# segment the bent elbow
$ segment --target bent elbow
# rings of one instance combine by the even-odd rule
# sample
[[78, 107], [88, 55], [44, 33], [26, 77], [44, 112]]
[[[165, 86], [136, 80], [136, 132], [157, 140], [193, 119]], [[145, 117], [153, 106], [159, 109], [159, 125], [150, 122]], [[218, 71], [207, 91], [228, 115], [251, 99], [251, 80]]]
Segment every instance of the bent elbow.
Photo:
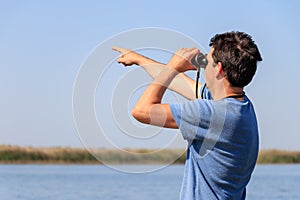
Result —
[[134, 118], [138, 121], [142, 123], [144, 123], [149, 124], [149, 123], [146, 116], [147, 116], [146, 112], [143, 109], [135, 107], [135, 108], [132, 109], [131, 113]]

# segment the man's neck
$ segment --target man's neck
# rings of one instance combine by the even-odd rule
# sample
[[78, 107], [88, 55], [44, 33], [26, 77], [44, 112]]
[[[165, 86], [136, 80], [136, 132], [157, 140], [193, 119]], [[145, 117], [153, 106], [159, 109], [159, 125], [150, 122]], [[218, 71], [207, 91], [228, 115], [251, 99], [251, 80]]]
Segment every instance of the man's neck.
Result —
[[[220, 84], [215, 88], [211, 91], [212, 96], [214, 100], [220, 100], [227, 97], [232, 96], [238, 96], [243, 94], [243, 88], [239, 87], [234, 87], [229, 84], [228, 81], [223, 81], [223, 84]], [[239, 97], [235, 99], [242, 100], [245, 98], [243, 97]]]
[[228, 97], [233, 97], [237, 99], [238, 100], [243, 100], [244, 98], [244, 93], [243, 88], [237, 87], [229, 87], [227, 91], [226, 90], [226, 94], [225, 98]]

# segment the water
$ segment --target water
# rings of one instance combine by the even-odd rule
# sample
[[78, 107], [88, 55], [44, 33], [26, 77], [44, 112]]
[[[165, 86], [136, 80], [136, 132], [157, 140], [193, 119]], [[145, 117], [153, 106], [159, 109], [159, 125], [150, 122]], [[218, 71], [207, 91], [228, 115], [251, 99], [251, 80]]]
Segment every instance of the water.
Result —
[[255, 199], [276, 200], [300, 200], [300, 165], [257, 165], [251, 180], [248, 186], [248, 192], [247, 196], [249, 200]]
[[[94, 165], [0, 165], [0, 196], [1, 200], [38, 200], [43, 199], [52, 200], [92, 200], [96, 199], [105, 200], [135, 200], [139, 199], [146, 200], [158, 200], [162, 199], [167, 200], [178, 200], [183, 173], [184, 165], [173, 165], [161, 170], [155, 172], [144, 174], [129, 174], [116, 171], [104, 166]], [[300, 199], [300, 165], [259, 165], [257, 166], [247, 189], [247, 199], [257, 199], [261, 200], [266, 199], [279, 200]]]

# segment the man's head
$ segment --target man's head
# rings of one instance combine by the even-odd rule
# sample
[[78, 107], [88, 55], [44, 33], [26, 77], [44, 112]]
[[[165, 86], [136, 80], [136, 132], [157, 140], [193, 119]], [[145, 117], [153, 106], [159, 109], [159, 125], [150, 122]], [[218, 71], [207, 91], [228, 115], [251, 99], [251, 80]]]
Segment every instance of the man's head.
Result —
[[257, 62], [262, 60], [261, 56], [257, 47], [250, 35], [242, 32], [228, 32], [221, 34], [216, 34], [210, 41], [209, 45], [212, 49], [211, 54], [214, 64], [221, 63], [223, 73], [226, 78], [232, 87], [244, 87], [250, 83], [256, 71], [257, 67]]

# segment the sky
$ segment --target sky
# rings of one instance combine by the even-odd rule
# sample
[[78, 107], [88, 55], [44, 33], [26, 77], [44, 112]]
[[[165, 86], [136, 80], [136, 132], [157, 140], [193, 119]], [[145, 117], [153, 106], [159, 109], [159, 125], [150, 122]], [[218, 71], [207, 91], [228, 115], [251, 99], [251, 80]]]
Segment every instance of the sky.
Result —
[[[82, 67], [95, 49], [128, 31], [146, 29], [150, 27], [179, 33], [192, 39], [201, 45], [205, 51], [209, 50], [209, 39], [217, 33], [235, 30], [244, 31], [252, 35], [258, 46], [263, 57], [253, 81], [245, 90], [254, 104], [259, 124], [260, 138], [260, 148], [268, 149], [300, 150], [299, 119], [300, 109], [298, 105], [299, 93], [299, 79], [300, 65], [297, 59], [299, 55], [300, 15], [298, 11], [300, 7], [300, 2], [296, 0], [285, 1], [207, 1], [77, 1], [0, 1], [0, 89], [1, 93], [0, 116], [0, 144], [42, 147], [56, 146], [83, 147], [84, 143], [82, 133], [78, 133], [73, 107], [74, 99], [73, 94], [78, 75]], [[95, 112], [98, 119], [109, 118], [113, 111], [101, 107], [101, 102], [117, 85], [112, 86], [110, 80], [119, 80], [134, 67], [124, 69], [113, 60], [109, 68], [105, 72], [107, 77], [99, 80], [95, 97]], [[110, 139], [118, 146], [130, 147], [134, 148], [143, 146], [143, 142], [139, 143], [124, 139], [117, 134], [125, 134], [117, 131], [120, 126], [114, 121], [108, 121], [104, 124], [113, 131]], [[149, 49], [140, 52], [166, 63], [171, 54]], [[104, 54], [117, 57], [117, 53], [108, 48]], [[149, 141], [145, 147], [158, 147], [156, 141]], [[136, 97], [140, 94], [143, 88], [141, 87], [131, 94]], [[124, 80], [124, 85], [134, 83], [134, 78]], [[133, 98], [123, 104], [129, 107], [135, 102]], [[111, 99], [111, 103], [120, 104], [122, 100]], [[132, 119], [131, 123], [144, 128]], [[165, 136], [163, 144], [170, 138]], [[145, 37], [145, 41], [150, 38]], [[178, 145], [182, 144], [181, 140]]]

